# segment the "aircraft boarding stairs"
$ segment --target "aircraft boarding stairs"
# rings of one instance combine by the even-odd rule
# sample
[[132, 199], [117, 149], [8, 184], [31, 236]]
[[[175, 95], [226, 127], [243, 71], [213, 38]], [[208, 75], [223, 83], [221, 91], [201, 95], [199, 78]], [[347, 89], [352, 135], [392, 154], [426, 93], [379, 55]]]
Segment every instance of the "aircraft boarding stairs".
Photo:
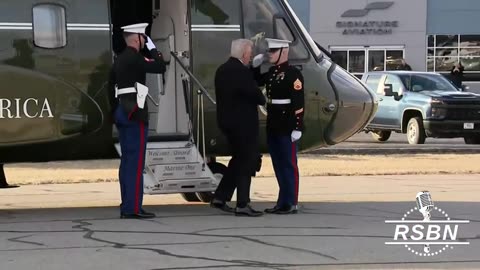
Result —
[[[147, 84], [149, 88], [148, 106], [150, 115], [149, 130], [149, 136], [147, 144], [144, 172], [144, 194], [153, 194], [181, 193], [187, 201], [210, 201], [212, 193], [217, 187], [222, 176], [214, 175], [206, 163], [205, 158], [205, 139], [203, 101], [203, 95], [207, 96], [211, 102], [215, 103], [208, 93], [188, 69], [188, 52], [173, 52], [168, 48], [174, 48], [174, 38], [171, 34], [167, 39], [153, 39], [159, 51], [168, 53], [162, 54], [167, 64], [167, 71], [164, 75], [160, 74], [147, 74]], [[200, 89], [197, 93], [197, 135], [195, 140], [192, 121], [192, 88], [190, 84], [192, 78]], [[118, 153], [121, 154], [120, 146], [117, 142], [116, 147]], [[203, 154], [198, 150], [203, 149]], [[164, 45], [168, 40], [168, 46]]]

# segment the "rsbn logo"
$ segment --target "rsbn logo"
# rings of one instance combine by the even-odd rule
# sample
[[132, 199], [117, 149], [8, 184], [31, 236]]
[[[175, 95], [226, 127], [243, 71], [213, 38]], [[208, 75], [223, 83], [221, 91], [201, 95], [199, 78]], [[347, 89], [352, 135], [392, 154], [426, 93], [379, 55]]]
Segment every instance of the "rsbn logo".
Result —
[[[428, 191], [422, 191], [417, 194], [416, 199], [417, 207], [411, 209], [405, 213], [401, 220], [388, 220], [384, 223], [391, 224], [395, 224], [395, 229], [393, 241], [385, 242], [386, 245], [403, 245], [412, 253], [419, 256], [434, 256], [453, 248], [458, 245], [469, 245], [469, 242], [459, 241], [458, 238], [460, 225], [469, 223], [469, 220], [452, 220], [445, 211], [435, 206]], [[423, 220], [415, 220], [410, 218], [418, 210], [423, 216]], [[432, 213], [436, 213], [435, 219], [431, 219]]]

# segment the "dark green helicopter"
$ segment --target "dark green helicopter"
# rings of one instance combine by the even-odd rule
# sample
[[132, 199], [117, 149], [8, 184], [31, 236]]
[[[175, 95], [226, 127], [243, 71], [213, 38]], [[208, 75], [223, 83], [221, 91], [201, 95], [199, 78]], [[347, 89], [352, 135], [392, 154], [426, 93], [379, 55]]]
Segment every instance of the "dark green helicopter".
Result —
[[[362, 129], [372, 119], [377, 107], [375, 96], [359, 80], [332, 62], [310, 36], [286, 0], [51, 0], [47, 2], [35, 0], [1, 0], [0, 5], [0, 138], [0, 186], [8, 187], [3, 172], [3, 163], [41, 162], [61, 160], [108, 159], [118, 158], [119, 149], [116, 131], [112, 121], [108, 80], [113, 58], [125, 48], [120, 28], [125, 25], [147, 21], [150, 25], [147, 30], [168, 63], [167, 72], [163, 75], [148, 75], [150, 120], [144, 188], [146, 193], [181, 193], [189, 201], [208, 201], [226, 167], [215, 161], [215, 157], [229, 154], [225, 139], [217, 127], [213, 79], [216, 69], [228, 58], [231, 41], [238, 38], [247, 38], [255, 41], [255, 54], [266, 51], [265, 37], [291, 40], [290, 62], [301, 70], [305, 79], [305, 125], [307, 129], [301, 141], [301, 149], [332, 145], [342, 142]], [[265, 126], [265, 110], [261, 107], [261, 126]], [[266, 153], [266, 142], [261, 149]], [[266, 63], [262, 68], [269, 69]], [[265, 132], [262, 137], [265, 143]]]

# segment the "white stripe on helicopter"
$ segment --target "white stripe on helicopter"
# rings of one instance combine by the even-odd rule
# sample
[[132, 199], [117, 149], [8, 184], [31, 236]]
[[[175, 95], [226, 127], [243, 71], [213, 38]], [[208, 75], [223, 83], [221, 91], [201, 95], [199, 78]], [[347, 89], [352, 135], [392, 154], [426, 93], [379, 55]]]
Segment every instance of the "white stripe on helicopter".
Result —
[[192, 25], [192, 31], [201, 31], [208, 32], [206, 31], [219, 32], [239, 32], [240, 30], [240, 25], [211, 25], [201, 24], [199, 25]]
[[[109, 31], [110, 29], [110, 25], [108, 24], [89, 24], [71, 23], [67, 23], [67, 30], [74, 31]], [[32, 30], [32, 23], [20, 23], [4, 22], [0, 22], [0, 30]]]
[[[192, 31], [211, 31], [232, 32], [236, 32], [240, 31], [240, 25], [211, 25], [203, 24], [201, 25], [192, 25]], [[67, 29], [73, 31], [77, 31], [75, 30], [82, 31], [110, 31], [110, 24], [91, 24], [71, 23], [67, 23]], [[32, 23], [20, 23], [4, 22], [0, 22], [0, 30], [32, 30]]]

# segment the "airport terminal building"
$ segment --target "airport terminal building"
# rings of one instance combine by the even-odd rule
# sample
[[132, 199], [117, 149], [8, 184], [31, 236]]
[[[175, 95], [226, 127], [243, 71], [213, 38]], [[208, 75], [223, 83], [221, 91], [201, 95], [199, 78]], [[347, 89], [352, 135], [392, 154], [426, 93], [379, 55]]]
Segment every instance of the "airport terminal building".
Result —
[[296, 11], [308, 27], [314, 40], [331, 52], [336, 62], [350, 72], [359, 76], [367, 71], [396, 69], [402, 57], [416, 71], [432, 71], [449, 73], [453, 65], [460, 61], [465, 68], [465, 81], [480, 81], [480, 8], [480, 1], [476, 0], [392, 0], [386, 1], [364, 0], [324, 0], [320, 1], [290, 0]]

